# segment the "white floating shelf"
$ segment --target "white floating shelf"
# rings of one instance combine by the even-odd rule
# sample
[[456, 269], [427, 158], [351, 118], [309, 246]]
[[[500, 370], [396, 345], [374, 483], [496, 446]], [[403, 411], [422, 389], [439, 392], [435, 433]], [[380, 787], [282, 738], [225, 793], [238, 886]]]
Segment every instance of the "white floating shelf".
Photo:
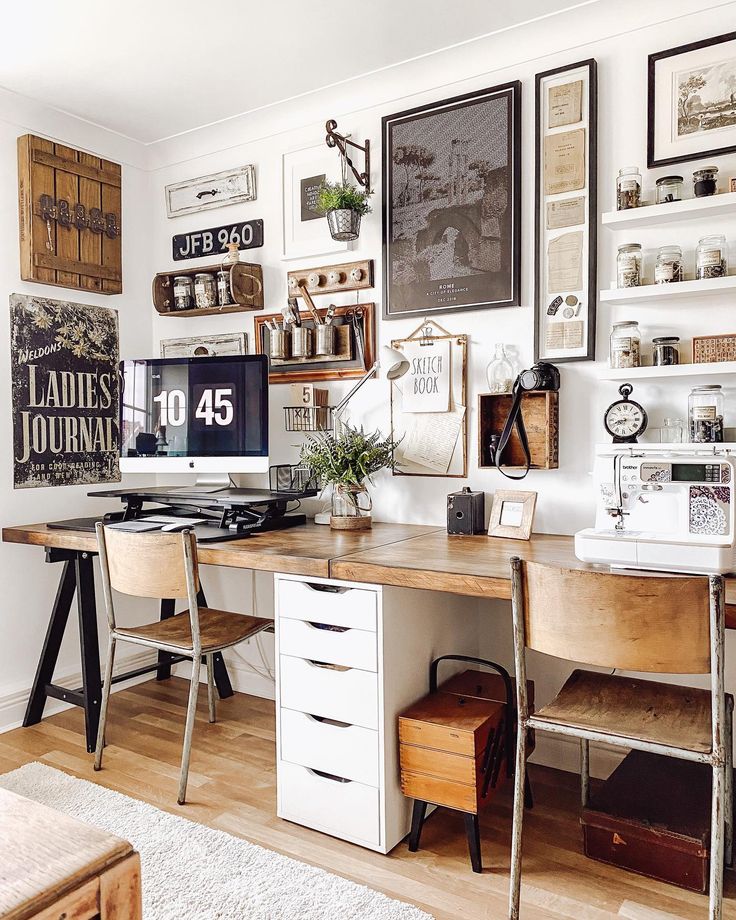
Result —
[[686, 219], [711, 218], [730, 212], [736, 215], [736, 192], [729, 192], [708, 197], [687, 199], [676, 202], [643, 206], [638, 208], [602, 213], [602, 225], [614, 230], [657, 226], [674, 221], [681, 221]]
[[685, 299], [689, 297], [700, 297], [724, 294], [736, 292], [736, 275], [730, 275], [725, 277], [701, 280], [693, 280], [664, 284], [649, 284], [636, 287], [604, 289], [600, 290], [600, 301], [615, 303], [636, 303], [661, 300], [666, 301]]
[[725, 361], [721, 362], [695, 363], [666, 366], [647, 366], [635, 368], [614, 369], [610, 368], [605, 369], [601, 376], [602, 380], [633, 381], [643, 379], [702, 376], [722, 376], [736, 374], [736, 361]]

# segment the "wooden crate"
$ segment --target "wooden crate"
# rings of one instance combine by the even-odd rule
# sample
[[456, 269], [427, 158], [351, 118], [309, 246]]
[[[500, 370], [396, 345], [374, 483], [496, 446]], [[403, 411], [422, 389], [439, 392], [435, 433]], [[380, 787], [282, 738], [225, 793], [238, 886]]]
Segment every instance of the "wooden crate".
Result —
[[216, 275], [223, 267], [221, 263], [201, 267], [173, 270], [156, 274], [152, 286], [152, 297], [156, 311], [163, 316], [185, 317], [256, 311], [264, 309], [263, 275], [261, 264], [239, 262], [230, 266], [230, 288], [234, 303], [228, 305], [180, 310], [174, 309], [174, 277], [181, 275], [193, 277], [201, 273], [210, 273]]
[[[559, 416], [558, 391], [531, 391], [523, 394], [521, 405], [521, 412], [528, 438], [532, 469], [558, 469]], [[479, 425], [478, 463], [480, 468], [493, 468], [489, 446], [491, 435], [500, 435], [512, 404], [512, 394], [479, 394], [478, 411]], [[515, 427], [503, 454], [503, 466], [510, 468], [524, 468], [526, 459]]]
[[70, 147], [28, 134], [18, 137], [19, 214], [21, 276], [23, 280], [106, 294], [122, 293], [121, 166], [115, 163]]

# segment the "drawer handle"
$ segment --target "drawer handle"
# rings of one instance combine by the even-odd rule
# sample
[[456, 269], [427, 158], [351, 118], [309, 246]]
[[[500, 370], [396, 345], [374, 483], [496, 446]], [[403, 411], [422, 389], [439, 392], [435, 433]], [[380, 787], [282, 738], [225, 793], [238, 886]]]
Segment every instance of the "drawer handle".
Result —
[[339, 728], [348, 728], [352, 727], [351, 723], [344, 722], [324, 717], [322, 717], [312, 714], [306, 714], [309, 720]]
[[325, 593], [341, 594], [344, 593], [352, 589], [342, 586], [320, 584], [318, 583], [305, 583], [306, 587], [314, 591]]
[[318, 778], [319, 778], [343, 784], [347, 784], [353, 781], [333, 774], [310, 768], [306, 768], [310, 774]]
[[324, 624], [312, 621], [307, 621], [307, 625], [314, 630], [327, 631], [339, 633], [344, 633], [350, 631], [350, 627], [345, 627], [328, 624]]
[[308, 664], [313, 667], [341, 672], [344, 672], [352, 670], [352, 668], [335, 664], [308, 659], [306, 660]]

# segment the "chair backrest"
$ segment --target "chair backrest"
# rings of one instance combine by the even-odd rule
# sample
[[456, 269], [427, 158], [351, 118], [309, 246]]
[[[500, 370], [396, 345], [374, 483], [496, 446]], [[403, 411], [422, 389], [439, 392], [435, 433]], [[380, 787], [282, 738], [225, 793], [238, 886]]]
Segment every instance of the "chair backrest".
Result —
[[711, 603], [712, 585], [706, 576], [658, 576], [630, 575], [562, 568], [550, 565], [512, 560], [512, 578], [518, 572], [521, 598], [515, 597], [514, 616], [523, 618], [523, 642], [525, 647], [564, 659], [603, 667], [652, 673], [691, 674], [711, 674]]
[[103, 540], [111, 588], [118, 592], [139, 597], [164, 598], [188, 598], [189, 592], [187, 549], [188, 544], [195, 589], [199, 588], [197, 564], [196, 539], [191, 532], [170, 533], [154, 532], [145, 533], [126, 531], [108, 527], [98, 527], [98, 541]]

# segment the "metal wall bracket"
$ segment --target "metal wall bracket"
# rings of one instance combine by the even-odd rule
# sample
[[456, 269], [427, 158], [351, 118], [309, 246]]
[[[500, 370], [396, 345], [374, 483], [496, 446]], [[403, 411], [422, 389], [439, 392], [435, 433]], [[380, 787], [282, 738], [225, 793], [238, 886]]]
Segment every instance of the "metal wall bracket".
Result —
[[[364, 145], [358, 144], [336, 131], [337, 123], [333, 118], [326, 122], [326, 136], [325, 140], [328, 147], [333, 148], [337, 147], [359, 184], [365, 188], [367, 194], [370, 194], [370, 142], [367, 138]], [[347, 144], [363, 152], [365, 159], [365, 169], [362, 173], [357, 170], [347, 151]]]

